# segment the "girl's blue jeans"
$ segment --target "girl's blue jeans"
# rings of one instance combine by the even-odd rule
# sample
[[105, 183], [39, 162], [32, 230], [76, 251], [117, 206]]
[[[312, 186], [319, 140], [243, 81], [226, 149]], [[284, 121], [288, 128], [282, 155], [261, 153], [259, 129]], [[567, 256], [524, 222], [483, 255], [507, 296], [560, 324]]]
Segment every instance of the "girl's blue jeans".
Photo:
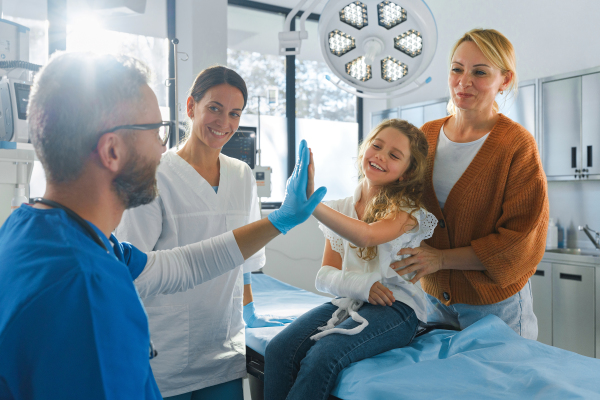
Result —
[[[404, 303], [397, 301], [391, 306], [382, 306], [365, 303], [358, 312], [370, 323], [357, 335], [330, 334], [315, 342], [309, 338], [313, 335], [320, 332], [317, 328], [325, 325], [337, 308], [329, 302], [317, 307], [302, 315], [271, 340], [266, 349], [265, 360], [265, 400], [308, 400], [326, 400], [333, 389], [340, 372], [350, 364], [390, 350], [408, 345], [415, 336], [419, 323], [414, 311]], [[349, 317], [337, 327], [348, 329], [355, 328], [357, 324]]]

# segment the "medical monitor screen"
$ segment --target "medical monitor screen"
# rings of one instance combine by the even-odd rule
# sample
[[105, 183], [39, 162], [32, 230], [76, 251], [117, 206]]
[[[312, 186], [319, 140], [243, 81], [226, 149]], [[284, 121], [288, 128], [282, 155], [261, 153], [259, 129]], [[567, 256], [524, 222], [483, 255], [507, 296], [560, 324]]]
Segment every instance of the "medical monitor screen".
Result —
[[256, 127], [242, 127], [240, 126], [237, 131], [222, 149], [222, 153], [228, 156], [242, 161], [248, 164], [252, 170], [255, 166], [256, 142]]
[[19, 119], [26, 120], [26, 114], [29, 97], [30, 89], [31, 85], [24, 84], [14, 83], [15, 94], [16, 98], [18, 117]]

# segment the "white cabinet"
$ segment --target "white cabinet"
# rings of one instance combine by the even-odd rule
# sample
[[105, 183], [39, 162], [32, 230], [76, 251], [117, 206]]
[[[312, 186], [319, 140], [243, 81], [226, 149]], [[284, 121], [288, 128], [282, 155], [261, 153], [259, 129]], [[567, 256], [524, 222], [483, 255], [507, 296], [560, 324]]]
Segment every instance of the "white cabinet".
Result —
[[398, 108], [394, 108], [376, 112], [372, 112], [371, 117], [371, 130], [381, 122], [387, 119], [396, 118], [404, 119], [419, 128], [425, 123], [437, 119], [447, 116], [447, 110], [448, 98], [442, 98], [436, 100], [413, 104]]
[[554, 179], [560, 180], [575, 179], [579, 176], [581, 168], [580, 126], [581, 112], [581, 77], [542, 82], [542, 138], [543, 142], [542, 161], [545, 172], [549, 180]]
[[600, 67], [588, 70], [540, 79], [541, 115], [542, 161], [548, 180], [559, 180], [600, 179]]
[[447, 115], [447, 110], [448, 98], [441, 98], [441, 99], [420, 103], [404, 106], [400, 108], [400, 118], [405, 120], [420, 128], [425, 123], [434, 120], [446, 117]]
[[443, 100], [439, 101], [423, 106], [423, 118], [424, 122], [427, 122], [445, 117], [447, 115], [447, 111], [448, 99]]
[[596, 297], [595, 295], [596, 318], [596, 352], [595, 357], [600, 359], [600, 273], [595, 274], [596, 281], [595, 290]]
[[590, 357], [595, 357], [595, 284], [595, 267], [560, 264], [554, 263], [552, 267], [552, 341], [554, 346], [581, 354]]
[[512, 92], [496, 96], [496, 100], [500, 108], [500, 112], [512, 120], [520, 124], [537, 139], [536, 127], [537, 111], [537, 102], [536, 98], [537, 94], [537, 80], [530, 80], [519, 83], [518, 92], [516, 98]]
[[377, 112], [373, 112], [371, 115], [371, 130], [373, 130], [377, 125], [385, 120], [390, 119], [399, 118], [398, 109], [389, 109], [387, 110]]
[[424, 123], [424, 119], [423, 106], [416, 106], [418, 107], [402, 108], [401, 111], [401, 118], [420, 128]]
[[538, 320], [538, 341], [550, 345], [590, 357], [600, 358], [600, 257], [563, 254], [547, 251], [542, 261], [538, 266], [536, 273], [530, 278], [532, 290], [534, 312]]
[[586, 178], [590, 175], [600, 175], [600, 73], [596, 73], [582, 76], [582, 172]]
[[533, 310], [537, 318], [538, 326], [538, 341], [548, 345], [552, 345], [552, 264], [547, 262], [541, 262], [538, 266], [536, 272], [530, 279], [533, 299]]

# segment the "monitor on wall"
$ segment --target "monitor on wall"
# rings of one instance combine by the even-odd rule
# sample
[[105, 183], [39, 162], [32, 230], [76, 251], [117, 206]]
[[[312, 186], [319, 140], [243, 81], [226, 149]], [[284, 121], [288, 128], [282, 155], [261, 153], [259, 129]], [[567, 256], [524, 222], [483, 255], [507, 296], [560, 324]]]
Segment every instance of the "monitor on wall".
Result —
[[228, 142], [223, 147], [221, 152], [228, 156], [242, 161], [248, 164], [252, 170], [255, 166], [256, 146], [256, 127], [246, 127], [240, 126]]

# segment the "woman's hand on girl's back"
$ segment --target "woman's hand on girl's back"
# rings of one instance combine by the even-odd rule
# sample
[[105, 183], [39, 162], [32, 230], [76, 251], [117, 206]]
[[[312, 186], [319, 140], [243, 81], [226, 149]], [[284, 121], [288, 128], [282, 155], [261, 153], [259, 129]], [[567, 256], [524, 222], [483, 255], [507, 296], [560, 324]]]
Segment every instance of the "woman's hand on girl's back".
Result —
[[404, 275], [416, 272], [415, 276], [409, 281], [414, 284], [417, 282], [423, 277], [442, 269], [443, 261], [443, 252], [428, 245], [421, 241], [421, 246], [416, 248], [405, 248], [400, 250], [397, 254], [400, 255], [409, 255], [411, 256], [402, 260], [394, 262], [389, 266], [393, 269], [400, 275]]
[[372, 286], [369, 293], [369, 303], [375, 305], [387, 306], [391, 306], [395, 300], [392, 291], [390, 290], [381, 283], [377, 281]]

